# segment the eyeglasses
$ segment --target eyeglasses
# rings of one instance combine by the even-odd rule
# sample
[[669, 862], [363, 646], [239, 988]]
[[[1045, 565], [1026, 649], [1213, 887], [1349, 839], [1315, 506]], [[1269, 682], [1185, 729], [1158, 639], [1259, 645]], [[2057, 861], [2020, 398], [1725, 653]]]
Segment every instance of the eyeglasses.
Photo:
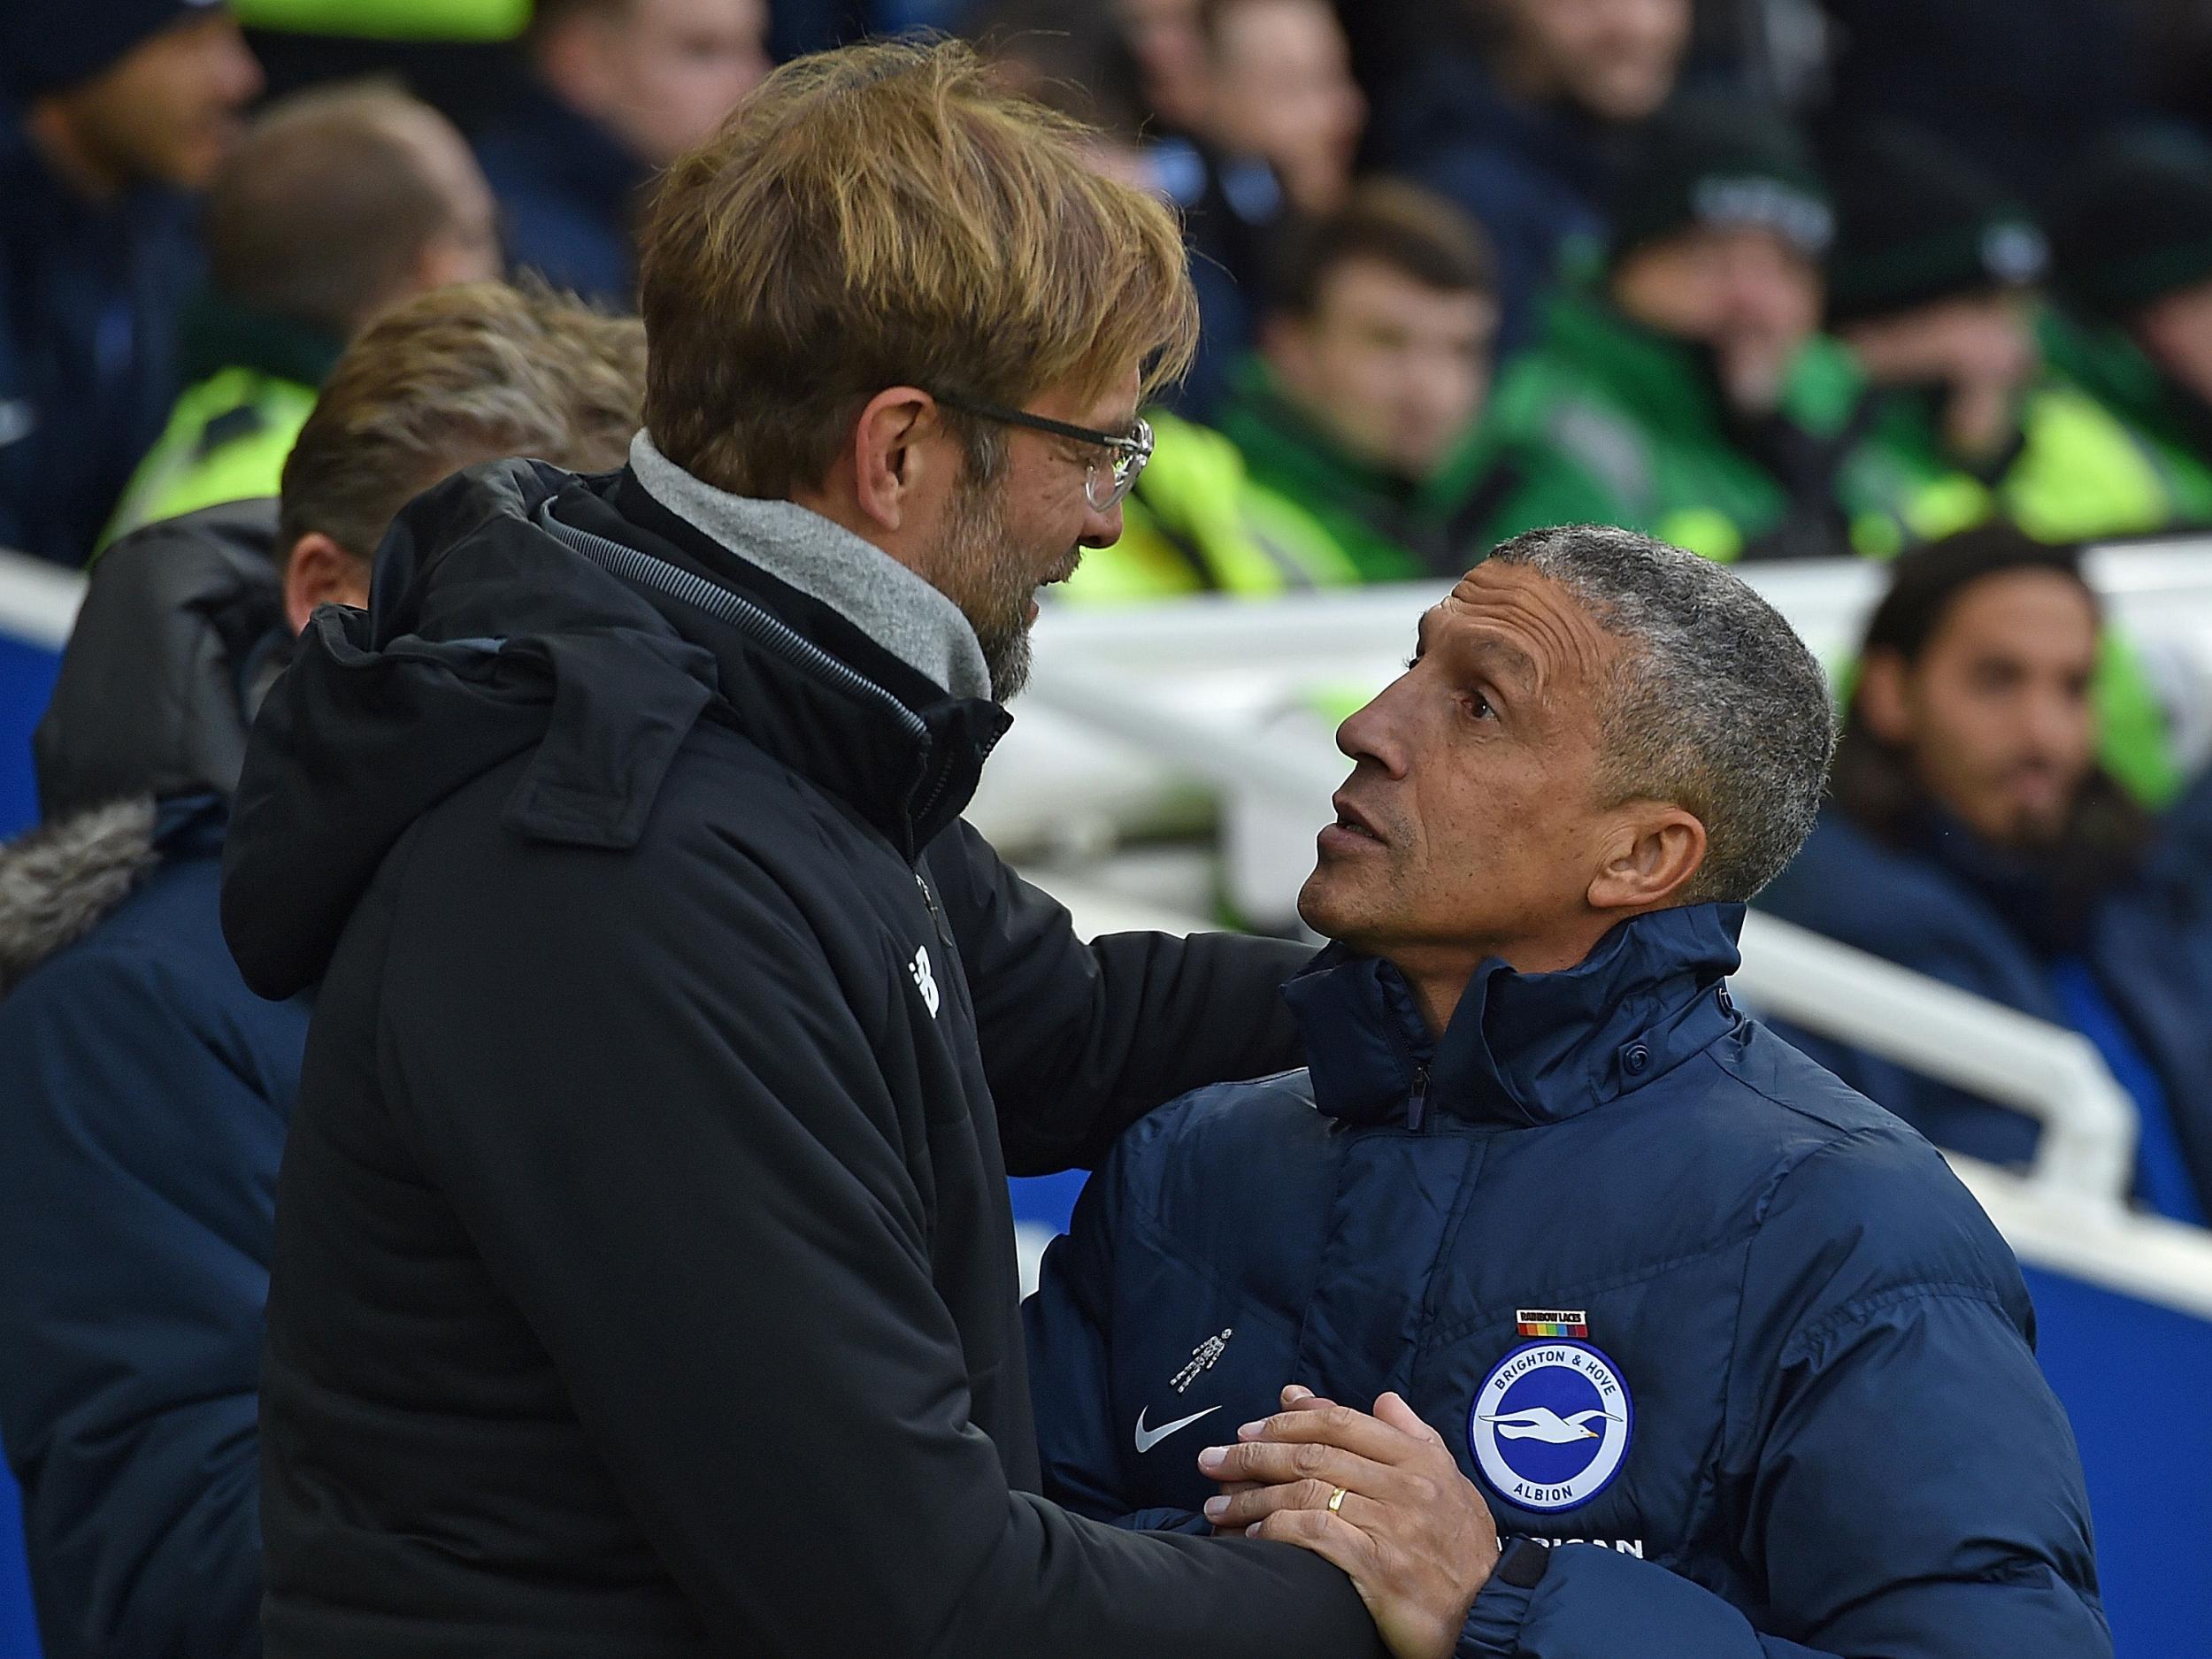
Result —
[[1129, 433], [1118, 435], [1048, 419], [1016, 409], [940, 392], [934, 395], [940, 403], [979, 418], [1068, 439], [1105, 450], [1111, 459], [1093, 459], [1087, 467], [1085, 498], [1094, 511], [1106, 512], [1128, 496], [1154, 452], [1154, 435], [1148, 421], [1137, 419]]

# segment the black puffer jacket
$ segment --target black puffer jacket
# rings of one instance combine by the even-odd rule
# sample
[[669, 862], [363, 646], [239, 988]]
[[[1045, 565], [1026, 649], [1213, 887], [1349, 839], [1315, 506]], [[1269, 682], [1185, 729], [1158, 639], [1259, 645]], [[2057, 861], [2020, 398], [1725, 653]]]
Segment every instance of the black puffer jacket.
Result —
[[826, 607], [750, 566], [656, 504], [627, 473], [585, 482], [518, 461], [450, 480], [404, 514], [380, 560], [374, 613], [321, 613], [256, 728], [229, 850], [225, 925], [249, 979], [273, 995], [323, 977], [301, 1097], [281, 1178], [264, 1389], [266, 1638], [273, 1656], [572, 1655], [1363, 1655], [1375, 1640], [1349, 1584], [1316, 1557], [1258, 1544], [1129, 1535], [1072, 1518], [1038, 1497], [1005, 1175], [1090, 1162], [1133, 1118], [1197, 1082], [1280, 1064], [1293, 1039], [1274, 993], [1298, 953], [1246, 941], [1125, 936], [1091, 946], [956, 818], [1006, 717], [993, 703], [953, 701]]

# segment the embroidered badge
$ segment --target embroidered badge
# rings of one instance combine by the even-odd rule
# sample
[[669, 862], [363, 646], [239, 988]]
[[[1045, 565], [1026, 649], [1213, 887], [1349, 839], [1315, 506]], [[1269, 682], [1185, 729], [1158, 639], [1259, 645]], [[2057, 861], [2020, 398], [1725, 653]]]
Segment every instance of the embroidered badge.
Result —
[[1585, 1341], [1545, 1339], [1525, 1343], [1502, 1358], [1479, 1389], [1468, 1419], [1471, 1451], [1484, 1479], [1502, 1499], [1525, 1510], [1554, 1512], [1575, 1509], [1599, 1495], [1617, 1474], [1630, 1446], [1633, 1413], [1628, 1389], [1610, 1359]]

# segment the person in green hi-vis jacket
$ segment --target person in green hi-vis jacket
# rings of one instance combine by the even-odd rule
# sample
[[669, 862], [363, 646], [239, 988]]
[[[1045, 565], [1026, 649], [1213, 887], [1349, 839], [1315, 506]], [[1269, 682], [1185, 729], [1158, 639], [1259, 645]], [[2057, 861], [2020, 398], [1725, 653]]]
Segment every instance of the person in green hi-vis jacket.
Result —
[[2180, 506], [2175, 521], [2192, 526], [2212, 526], [2212, 154], [2198, 140], [2130, 135], [2101, 144], [2062, 181], [2051, 221], [2058, 304], [2043, 318], [2043, 345], [2050, 362], [2143, 435]]
[[1288, 242], [1260, 326], [1261, 349], [1239, 365], [1218, 424], [1240, 449], [1254, 481], [1295, 502], [1324, 524], [1366, 581], [1458, 575], [1488, 549], [1478, 537], [1496, 499], [1490, 446], [1478, 425], [1489, 380], [1499, 311], [1494, 263], [1483, 230], [1448, 201], [1407, 183], [1379, 179], [1361, 185], [1341, 211], [1305, 227]]
[[[1865, 491], [1870, 480], [1855, 472], [1874, 411], [1865, 377], [1847, 351], [1820, 332], [1821, 264], [1834, 217], [1817, 174], [1794, 132], [1779, 117], [1740, 106], [1686, 101], [1655, 119], [1624, 182], [1602, 265], [1553, 296], [1534, 349], [1508, 366], [1487, 420], [1502, 464], [1519, 474], [1487, 528], [1492, 541], [1542, 525], [1590, 520], [1631, 526], [1717, 559], [1848, 554], [1859, 536], [1901, 540], [1888, 521], [1902, 520], [1910, 534], [1936, 534], [1978, 511], [1981, 492], [1970, 480], [1919, 480], [1900, 495]], [[1860, 477], [1863, 499], [1846, 499], [1847, 478]]]
[[1496, 498], [1487, 443], [1478, 428], [1498, 315], [1493, 265], [1481, 230], [1450, 204], [1408, 184], [1378, 180], [1361, 185], [1344, 206], [1302, 228], [1285, 246], [1261, 329], [1261, 349], [1234, 365], [1218, 432], [1156, 416], [1156, 455], [1125, 510], [1125, 535], [1114, 548], [1090, 551], [1067, 594], [1076, 603], [1124, 602], [1207, 590], [1257, 596], [1293, 589], [1457, 575], [1488, 549], [1479, 534]]
[[2043, 231], [1970, 161], [1933, 134], [1895, 122], [1867, 130], [1831, 153], [1829, 175], [1838, 208], [1838, 241], [1829, 261], [1829, 328], [1850, 346], [1881, 395], [1869, 471], [1884, 466], [1903, 485], [1962, 472], [1988, 490], [1991, 506], [2039, 540], [2055, 542], [2138, 534], [2212, 520], [2212, 473], [2105, 403], [2062, 366], [2047, 363], [2037, 338], [2038, 284], [2047, 260]]
[[498, 275], [499, 252], [491, 195], [465, 142], [437, 111], [397, 90], [372, 87], [308, 91], [276, 105], [262, 117], [215, 182], [208, 214], [211, 281], [183, 325], [187, 385], [164, 431], [126, 488], [100, 548], [142, 525], [218, 504], [277, 495], [283, 466], [326, 375], [349, 338], [382, 311], [428, 289]]

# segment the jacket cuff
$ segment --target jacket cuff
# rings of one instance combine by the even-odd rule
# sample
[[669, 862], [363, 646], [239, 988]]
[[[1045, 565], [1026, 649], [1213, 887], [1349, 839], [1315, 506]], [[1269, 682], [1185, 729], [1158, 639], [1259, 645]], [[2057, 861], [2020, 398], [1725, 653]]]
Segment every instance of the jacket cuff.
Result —
[[1510, 1659], [1520, 1651], [1520, 1633], [1536, 1593], [1550, 1561], [1551, 1550], [1532, 1540], [1522, 1538], [1510, 1545], [1472, 1602], [1457, 1650], [1459, 1659]]

